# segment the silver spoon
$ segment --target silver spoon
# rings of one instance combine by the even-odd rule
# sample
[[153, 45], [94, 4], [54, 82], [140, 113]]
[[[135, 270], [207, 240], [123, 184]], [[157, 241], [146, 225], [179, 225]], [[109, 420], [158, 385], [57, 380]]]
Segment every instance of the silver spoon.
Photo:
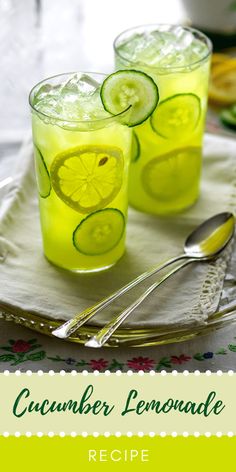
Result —
[[184, 247], [184, 253], [176, 257], [169, 260], [162, 265], [151, 269], [137, 277], [129, 283], [96, 304], [88, 308], [63, 324], [53, 331], [52, 334], [60, 338], [65, 339], [96, 314], [115, 300], [146, 279], [172, 264], [183, 259], [188, 259], [185, 263], [179, 266], [168, 274], [158, 282], [153, 285], [136, 301], [101, 330], [100, 334], [89, 340], [86, 345], [92, 347], [99, 347], [104, 344], [112, 334], [136, 307], [159, 285], [171, 275], [177, 272], [179, 269], [192, 262], [201, 260], [202, 261], [211, 259], [224, 249], [233, 236], [234, 232], [234, 218], [233, 213], [225, 212], [216, 215], [204, 222], [191, 233], [186, 240]]
[[[151, 285], [142, 295], [123, 311], [117, 315], [91, 339], [85, 344], [88, 347], [98, 348], [103, 346], [117, 329], [127, 318], [151, 293], [172, 275], [182, 268], [193, 262], [200, 261], [205, 261], [217, 256], [229, 242], [233, 236], [234, 232], [234, 218], [232, 214], [225, 213], [212, 218], [204, 223], [187, 238], [184, 248], [186, 253], [189, 257], [187, 261], [175, 268], [158, 281]], [[218, 220], [219, 226], [216, 224]]]

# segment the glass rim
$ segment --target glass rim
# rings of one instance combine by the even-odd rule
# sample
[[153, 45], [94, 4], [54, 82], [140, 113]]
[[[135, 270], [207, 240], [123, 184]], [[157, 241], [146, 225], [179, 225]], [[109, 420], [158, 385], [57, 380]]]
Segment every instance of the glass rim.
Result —
[[[169, 70], [167, 71], [176, 70], [183, 70], [189, 67], [194, 66], [201, 63], [207, 59], [210, 55], [212, 53], [213, 47], [212, 41], [201, 31], [195, 28], [179, 24], [163, 23], [151, 23], [149, 24], [143, 24], [132, 27], [125, 30], [120, 33], [115, 38], [113, 42], [113, 48], [118, 57], [132, 66], [139, 66], [144, 67], [150, 70]], [[177, 66], [152, 66], [147, 64], [143, 62], [134, 61], [130, 60], [119, 52], [117, 47], [117, 43], [124, 34], [137, 30], [141, 28], [145, 29], [146, 28], [148, 29], [154, 27], [158, 32], [158, 28], [163, 27], [178, 27], [178, 26], [185, 30], [189, 31], [193, 33], [196, 33], [201, 36], [201, 38], [205, 40], [206, 45], [208, 49], [206, 54], [202, 57], [196, 61], [191, 62], [186, 65]]]
[[84, 127], [87, 123], [89, 127], [89, 125], [96, 124], [109, 123], [123, 117], [130, 109], [131, 105], [130, 105], [124, 110], [115, 115], [110, 116], [93, 120], [69, 119], [62, 116], [58, 117], [53, 116], [53, 115], [42, 112], [36, 109], [32, 102], [33, 95], [35, 90], [38, 86], [43, 85], [47, 81], [60, 77], [64, 76], [68, 76], [80, 73], [83, 74], [94, 75], [106, 78], [110, 74], [101, 73], [103, 72], [71, 71], [73, 72], [68, 72], [56, 74], [43, 79], [35, 84], [31, 89], [29, 93], [28, 100], [30, 108], [39, 115], [41, 115], [46, 118], [48, 118], [56, 122], [66, 122], [70, 123], [83, 124]]

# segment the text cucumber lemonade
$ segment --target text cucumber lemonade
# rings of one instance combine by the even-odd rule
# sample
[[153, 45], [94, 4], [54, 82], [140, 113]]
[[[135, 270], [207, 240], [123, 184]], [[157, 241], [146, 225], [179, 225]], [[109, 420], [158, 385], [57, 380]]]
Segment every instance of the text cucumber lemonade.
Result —
[[133, 134], [133, 157], [130, 168], [129, 191], [129, 200], [131, 205], [140, 210], [155, 214], [166, 214], [178, 212], [192, 205], [198, 199], [201, 170], [202, 143], [207, 105], [207, 96], [211, 46], [206, 37], [199, 32], [178, 26], [164, 26], [137, 27], [121, 34], [115, 42], [116, 62], [116, 69], [122, 69], [126, 68], [142, 70], [152, 77], [159, 89], [159, 103], [148, 120], [135, 127]]
[[99, 88], [104, 78], [101, 74], [94, 75], [80, 74], [68, 75], [64, 74], [44, 81], [36, 86], [31, 93], [30, 98], [36, 171], [39, 197], [40, 214], [44, 251], [47, 258], [56, 265], [70, 270], [81, 271], [90, 271], [103, 269], [113, 265], [123, 254], [125, 246], [125, 232], [127, 213], [127, 188], [132, 132], [118, 117], [111, 116], [104, 108], [100, 99]]

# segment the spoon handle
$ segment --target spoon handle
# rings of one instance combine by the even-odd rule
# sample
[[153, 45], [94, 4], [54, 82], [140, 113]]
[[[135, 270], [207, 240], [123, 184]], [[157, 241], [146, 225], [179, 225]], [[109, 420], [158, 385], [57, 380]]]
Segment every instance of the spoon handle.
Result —
[[143, 273], [133, 280], [110, 295], [94, 305], [86, 309], [69, 320], [57, 328], [51, 333], [58, 338], [66, 339], [90, 319], [103, 309], [109, 305], [115, 300], [148, 278], [154, 275], [170, 265], [183, 259], [190, 258], [185, 254], [181, 255], [173, 258], [160, 265], [149, 270]]
[[169, 272], [158, 281], [153, 284], [136, 300], [128, 307], [123, 311], [116, 316], [106, 325], [93, 337], [84, 345], [88, 347], [99, 348], [103, 346], [117, 329], [128, 317], [151, 293], [165, 281], [170, 277], [183, 268], [189, 264], [197, 260], [193, 258], [189, 259], [182, 264], [176, 267]]

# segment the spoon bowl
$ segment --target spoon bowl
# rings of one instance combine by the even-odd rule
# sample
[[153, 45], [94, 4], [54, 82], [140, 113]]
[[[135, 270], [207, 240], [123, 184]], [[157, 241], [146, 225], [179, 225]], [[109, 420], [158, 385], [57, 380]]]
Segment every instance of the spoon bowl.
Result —
[[189, 257], [200, 259], [209, 259], [219, 254], [226, 246], [232, 238], [234, 234], [235, 219], [233, 214], [229, 212], [225, 212], [216, 215], [208, 219], [195, 229], [187, 238], [184, 247], [185, 254]]
[[235, 223], [233, 214], [229, 212], [225, 212], [216, 215], [208, 219], [195, 229], [187, 238], [184, 245], [184, 253], [167, 261], [163, 264], [146, 271], [118, 290], [94, 305], [86, 309], [61, 325], [51, 333], [58, 338], [66, 339], [81, 326], [106, 307], [116, 299], [124, 294], [148, 278], [158, 273], [163, 269], [181, 260], [185, 260], [184, 263], [171, 271], [161, 279], [146, 290], [142, 296], [129, 307], [119, 314], [95, 336], [86, 343], [86, 346], [93, 347], [101, 347], [128, 316], [138, 306], [159, 286], [171, 276], [190, 263], [210, 260], [217, 256], [227, 245], [233, 237], [234, 233], [234, 225]]

